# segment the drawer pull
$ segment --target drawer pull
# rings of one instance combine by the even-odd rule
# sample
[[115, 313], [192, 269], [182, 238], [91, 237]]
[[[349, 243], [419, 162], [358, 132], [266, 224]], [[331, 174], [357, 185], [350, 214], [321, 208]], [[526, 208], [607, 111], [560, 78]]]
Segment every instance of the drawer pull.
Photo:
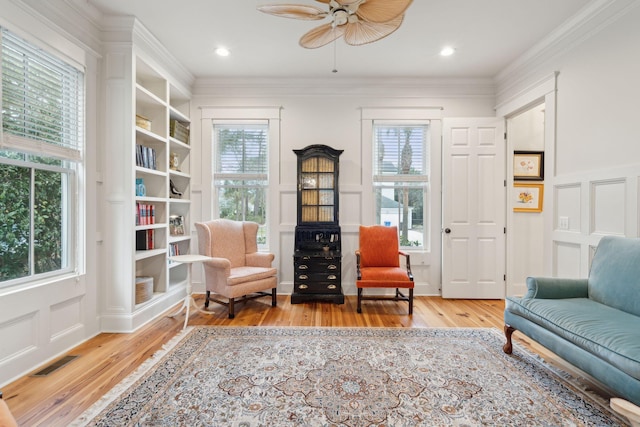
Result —
[[299, 285], [299, 289], [302, 289], [303, 290], [308, 288], [308, 285], [304, 284], [300, 284], [302, 285]]
[[327, 269], [332, 270], [336, 270], [337, 268], [337, 266], [333, 264], [331, 264], [327, 266]]
[[337, 286], [333, 284], [330, 285], [329, 284], [327, 288], [331, 290], [333, 290], [337, 288]]
[[303, 274], [302, 274], [297, 277], [301, 280], [307, 280], [308, 278], [308, 276]]
[[300, 259], [306, 260], [310, 260], [310, 256], [302, 256], [302, 258]]
[[308, 268], [308, 266], [303, 264], [301, 265], [300, 266], [299, 264], [298, 269], [303, 270], [307, 270]]
[[336, 280], [337, 278], [337, 276], [335, 275], [328, 275], [327, 278], [329, 280]]

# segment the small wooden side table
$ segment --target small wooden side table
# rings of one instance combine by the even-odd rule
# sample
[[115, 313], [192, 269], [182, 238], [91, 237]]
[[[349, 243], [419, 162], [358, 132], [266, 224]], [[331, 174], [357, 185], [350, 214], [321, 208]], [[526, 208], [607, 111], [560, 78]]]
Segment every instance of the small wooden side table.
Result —
[[172, 314], [168, 315], [168, 317], [174, 317], [180, 314], [184, 310], [186, 310], [184, 325], [183, 330], [186, 328], [189, 317], [189, 311], [192, 304], [200, 312], [208, 314], [213, 314], [211, 313], [200, 309], [195, 302], [192, 296], [192, 267], [194, 263], [207, 261], [213, 259], [207, 256], [196, 254], [188, 254], [184, 255], [177, 255], [169, 257], [170, 261], [188, 264], [188, 273], [186, 291], [186, 295], [182, 305], [177, 311]]

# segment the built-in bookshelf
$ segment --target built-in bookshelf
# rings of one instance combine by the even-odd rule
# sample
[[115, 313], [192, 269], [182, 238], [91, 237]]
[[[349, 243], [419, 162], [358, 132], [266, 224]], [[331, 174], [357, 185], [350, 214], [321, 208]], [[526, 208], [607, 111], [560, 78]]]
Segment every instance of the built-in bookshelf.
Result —
[[[106, 251], [110, 259], [106, 290], [107, 302], [103, 309], [103, 331], [130, 331], [136, 329], [184, 298], [188, 273], [187, 265], [170, 262], [169, 258], [176, 254], [191, 253], [190, 204], [191, 181], [190, 108], [190, 94], [188, 89], [168, 75], [162, 67], [134, 48], [127, 49], [114, 45], [107, 57], [107, 64], [130, 64], [131, 76], [119, 74], [122, 69], [106, 66], [107, 82], [105, 90], [107, 94], [106, 123], [109, 128], [107, 135], [105, 186], [109, 203], [105, 213], [107, 225]], [[138, 288], [142, 282], [147, 286], [153, 282], [152, 292], [141, 292]], [[179, 216], [182, 225], [178, 232], [170, 221]], [[127, 99], [131, 100], [131, 108], [127, 108]]]
[[[141, 304], [147, 303], [176, 287], [183, 285], [187, 277], [187, 265], [168, 262], [168, 257], [178, 253], [185, 254], [190, 253], [190, 234], [188, 228], [188, 220], [190, 212], [190, 160], [191, 148], [189, 138], [189, 116], [190, 100], [188, 96], [182, 93], [168, 80], [139, 58], [136, 58], [136, 110], [135, 114], [136, 132], [136, 180], [143, 178], [146, 192], [144, 197], [136, 196], [136, 202], [158, 209], [153, 224], [136, 225], [137, 242], [136, 247], [136, 276], [154, 277], [154, 296]], [[182, 226], [178, 234], [169, 219], [178, 215], [182, 220]], [[157, 270], [159, 263], [166, 263], [166, 269]]]

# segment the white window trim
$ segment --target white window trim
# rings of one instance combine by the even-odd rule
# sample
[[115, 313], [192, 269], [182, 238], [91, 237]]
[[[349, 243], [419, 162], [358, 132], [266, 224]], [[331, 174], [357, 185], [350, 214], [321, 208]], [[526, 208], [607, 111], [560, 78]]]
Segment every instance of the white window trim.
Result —
[[[25, 21], [19, 20], [23, 24], [18, 26], [0, 16], [0, 26], [29, 43], [83, 73], [82, 102], [79, 106], [79, 124], [82, 128], [77, 148], [54, 146], [45, 142], [33, 140], [4, 132], [0, 124], [0, 149], [17, 151], [33, 155], [43, 155], [76, 162], [75, 170], [71, 174], [73, 180], [69, 184], [68, 197], [72, 198], [72, 202], [65, 204], [69, 214], [68, 229], [62, 238], [68, 240], [67, 267], [54, 271], [37, 274], [33, 273], [26, 277], [10, 280], [2, 283], [0, 289], [6, 289], [20, 285], [22, 289], [51, 283], [55, 280], [77, 277], [85, 273], [85, 256], [84, 251], [86, 232], [85, 223], [82, 219], [86, 210], [86, 198], [83, 191], [85, 180], [85, 162], [87, 118], [87, 55], [84, 49], [70, 40], [63, 37], [46, 25], [33, 25], [33, 16], [28, 15]], [[12, 10], [16, 5], [7, 4], [6, 16], [22, 16], [18, 9]], [[48, 170], [58, 170], [58, 168], [49, 168], [38, 165], [37, 169]], [[55, 40], [55, 45], [50, 44], [49, 40]], [[65, 173], [66, 169], [62, 168], [61, 173]], [[30, 29], [25, 31], [22, 27]]]
[[[383, 107], [361, 107], [361, 145], [362, 149], [361, 166], [361, 180], [363, 188], [361, 203], [362, 220], [364, 224], [373, 224], [375, 219], [375, 212], [373, 163], [371, 159], [373, 158], [373, 132], [374, 124], [391, 125], [405, 124], [412, 125], [429, 124], [429, 136], [431, 143], [431, 161], [429, 185], [432, 189], [429, 193], [430, 211], [428, 215], [429, 227], [428, 237], [430, 242], [425, 242], [425, 247], [413, 250], [409, 248], [402, 248], [409, 252], [419, 254], [428, 254], [439, 245], [441, 217], [441, 200], [440, 195], [441, 179], [440, 175], [442, 112], [442, 107], [399, 107], [395, 108]], [[416, 262], [420, 262], [420, 259], [416, 258]]]
[[[250, 123], [255, 120], [263, 123], [267, 121], [269, 125], [268, 169], [269, 186], [267, 194], [267, 241], [269, 246], [278, 244], [278, 220], [280, 216], [280, 208], [279, 203], [273, 203], [279, 199], [280, 163], [280, 124], [282, 107], [230, 107], [200, 106], [201, 116], [201, 185], [201, 219], [208, 220], [213, 218], [213, 201], [215, 190], [213, 183], [214, 168], [212, 163], [213, 157], [213, 124], [218, 123]], [[195, 185], [192, 192], [197, 197], [199, 187]], [[270, 252], [269, 247], [260, 248]]]

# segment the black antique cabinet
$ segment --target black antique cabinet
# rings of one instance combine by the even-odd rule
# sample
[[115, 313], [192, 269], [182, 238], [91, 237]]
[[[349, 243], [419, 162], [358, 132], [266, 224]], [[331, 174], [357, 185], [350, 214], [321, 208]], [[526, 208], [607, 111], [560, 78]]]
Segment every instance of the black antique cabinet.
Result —
[[339, 189], [338, 185], [339, 169], [339, 157], [344, 150], [337, 150], [325, 145], [312, 145], [303, 149], [293, 150], [297, 157], [297, 222], [294, 241], [294, 291], [291, 297], [292, 304], [313, 300], [331, 301], [337, 304], [345, 303], [341, 285], [341, 236], [339, 222]]

